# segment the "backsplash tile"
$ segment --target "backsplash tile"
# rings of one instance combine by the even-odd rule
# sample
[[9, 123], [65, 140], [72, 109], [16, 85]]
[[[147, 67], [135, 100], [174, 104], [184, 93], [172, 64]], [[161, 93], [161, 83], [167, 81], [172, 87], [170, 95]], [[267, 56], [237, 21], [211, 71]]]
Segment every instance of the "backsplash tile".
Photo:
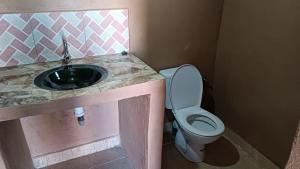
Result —
[[127, 51], [128, 47], [129, 40], [128, 25], [128, 11], [126, 10], [114, 10], [112, 11], [87, 11], [84, 15], [86, 37], [87, 55], [98, 55], [109, 54], [120, 53], [123, 51]]
[[73, 58], [78, 58], [86, 56], [85, 39], [84, 23], [82, 13], [84, 12], [53, 12], [51, 13], [39, 13], [33, 14], [32, 18], [38, 22], [34, 29], [33, 34], [35, 42], [38, 47], [37, 56], [38, 54], [39, 59], [43, 60], [52, 61], [57, 60], [62, 58], [63, 47], [62, 46], [62, 36], [66, 37], [69, 44], [69, 52]]
[[104, 10], [86, 11], [64, 12], [29, 13], [17, 14], [4, 14], [0, 15], [0, 67], [40, 62], [60, 60], [62, 57], [63, 48], [62, 47], [62, 35], [66, 37], [69, 44], [69, 51], [72, 57], [77, 58], [88, 56], [102, 55], [119, 53], [129, 50], [128, 9], [120, 9], [118, 10]]
[[36, 57], [35, 46], [34, 39], [33, 38], [31, 26], [29, 25], [28, 20], [31, 16], [30, 14], [8, 14], [6, 15], [1, 15], [0, 20], [0, 65], [1, 67], [5, 66], [9, 66], [19, 64], [24, 64], [33, 63]]

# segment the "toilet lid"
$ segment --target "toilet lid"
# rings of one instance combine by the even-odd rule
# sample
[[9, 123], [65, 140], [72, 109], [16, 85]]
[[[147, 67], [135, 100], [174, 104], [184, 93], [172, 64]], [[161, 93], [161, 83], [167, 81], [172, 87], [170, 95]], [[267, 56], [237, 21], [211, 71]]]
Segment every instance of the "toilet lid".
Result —
[[176, 109], [174, 110], [195, 106], [200, 106], [201, 102], [203, 89], [203, 85], [202, 78], [200, 73], [196, 67], [192, 65], [186, 64], [187, 65], [183, 65], [177, 69], [173, 76], [171, 80], [170, 91], [170, 100], [172, 105], [172, 109]]

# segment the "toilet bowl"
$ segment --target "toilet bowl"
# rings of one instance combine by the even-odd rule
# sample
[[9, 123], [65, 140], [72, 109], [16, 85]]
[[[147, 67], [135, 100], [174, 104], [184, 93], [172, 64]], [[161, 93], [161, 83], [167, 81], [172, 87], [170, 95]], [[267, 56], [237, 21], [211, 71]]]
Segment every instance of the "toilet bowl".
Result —
[[203, 84], [202, 77], [200, 73], [197, 68], [192, 65], [187, 64], [181, 66], [177, 68], [166, 69], [159, 72], [166, 78], [166, 108], [171, 109], [174, 115], [176, 120], [174, 121], [173, 126], [178, 129], [176, 134], [175, 141], [176, 148], [178, 149], [185, 158], [193, 162], [202, 162], [204, 158], [205, 145], [213, 142], [217, 140], [224, 132], [225, 128], [223, 122], [217, 117], [211, 113], [201, 108], [202, 95], [203, 91]]

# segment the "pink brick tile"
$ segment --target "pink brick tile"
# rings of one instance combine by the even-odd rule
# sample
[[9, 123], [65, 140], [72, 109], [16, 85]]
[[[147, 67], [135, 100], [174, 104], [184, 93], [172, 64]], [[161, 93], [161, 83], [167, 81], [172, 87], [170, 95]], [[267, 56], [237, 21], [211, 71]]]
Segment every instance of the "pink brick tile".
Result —
[[29, 56], [34, 59], [37, 57], [36, 49], [34, 48], [29, 52], [28, 56]]
[[122, 10], [122, 14], [127, 18], [128, 18], [128, 9], [124, 10]]
[[99, 14], [103, 17], [105, 17], [109, 14], [109, 10], [102, 10], [100, 12], [99, 10]]
[[20, 13], [20, 18], [22, 18], [25, 22], [30, 21], [28, 20], [32, 17], [32, 13], [22, 13], [21, 15]]
[[14, 47], [23, 53], [26, 54], [30, 51], [30, 48], [23, 44], [23, 43], [16, 39], [14, 39], [12, 43], [11, 43], [13, 47]]
[[24, 28], [23, 30], [26, 34], [27, 32], [27, 35], [31, 34], [36, 27], [37, 27], [39, 23], [36, 19], [32, 18], [27, 24]]
[[89, 25], [90, 28], [99, 35], [101, 35], [103, 33], [103, 29], [94, 22], [92, 21]]
[[39, 44], [36, 44], [35, 48], [37, 55], [40, 55], [43, 50], [45, 47], [38, 43]]
[[123, 44], [126, 49], [129, 49], [130, 45], [129, 40], [126, 40], [125, 44], [124, 42]]
[[6, 62], [9, 60], [16, 51], [16, 49], [12, 47], [9, 46], [9, 47], [4, 50], [1, 54], [0, 56], [1, 60], [5, 61]]
[[90, 23], [91, 19], [87, 16], [85, 15], [83, 18], [85, 25], [88, 25]]
[[65, 26], [65, 29], [71, 34], [76, 37], [78, 37], [79, 36], [81, 32], [76, 28], [69, 23]]
[[115, 54], [117, 52], [115, 50], [111, 48], [111, 49], [108, 50], [108, 54]]
[[86, 53], [86, 46], [84, 45], [82, 45], [80, 49], [79, 47], [79, 51], [84, 54]]
[[8, 30], [9, 34], [10, 33], [15, 37], [22, 41], [25, 41], [26, 40], [28, 36], [26, 34], [15, 27], [13, 26], [11, 26]]
[[113, 21], [112, 25], [118, 32], [122, 33], [126, 30], [125, 29], [122, 24], [116, 21]]
[[123, 21], [122, 25], [123, 23], [123, 27], [128, 28], [128, 24], [129, 24], [128, 18], [127, 18]]
[[62, 14], [59, 12], [50, 12], [49, 15], [49, 17], [53, 19], [54, 20], [55, 20]]
[[113, 22], [114, 19], [113, 18], [110, 14], [109, 16], [107, 16], [103, 22], [102, 21], [101, 25], [103, 28], [107, 28], [111, 22]]
[[34, 18], [32, 18], [29, 23], [30, 23], [33, 30], [39, 25], [39, 21]]
[[45, 46], [43, 47], [45, 47], [53, 51], [55, 51], [55, 50], [57, 47], [54, 43], [45, 37], [43, 37], [40, 41], [41, 44]]
[[57, 33], [58, 32], [62, 29], [62, 27], [68, 22], [62, 17], [60, 17], [54, 24], [51, 28], [53, 31]]
[[109, 50], [114, 43], [114, 41], [111, 37], [108, 41], [106, 41], [102, 47], [106, 50]]
[[63, 46], [62, 44], [56, 49], [55, 53], [59, 56], [62, 56], [63, 54], [63, 49], [64, 51]]
[[86, 56], [94, 56], [96, 54], [90, 50], [88, 51], [87, 52]]
[[55, 36], [55, 33], [51, 30], [42, 24], [36, 29], [38, 30], [46, 36], [51, 39]]
[[1, 35], [7, 30], [10, 25], [7, 21], [3, 19], [4, 20], [0, 20], [0, 35]]
[[19, 62], [13, 58], [5, 65], [8, 66], [14, 66], [19, 64]]
[[46, 57], [42, 56], [41, 54], [36, 60], [38, 62], [43, 62], [47, 61]]
[[85, 21], [83, 20], [78, 24], [77, 29], [79, 29], [82, 33], [84, 31], [85, 27]]
[[32, 29], [31, 24], [27, 24], [23, 29], [23, 33], [24, 32], [28, 35], [32, 33]]
[[123, 44], [125, 40], [123, 36], [122, 36], [117, 32], [116, 31], [113, 35], [114, 39], [118, 41], [119, 43]]
[[90, 37], [92, 41], [94, 41], [98, 46], [102, 46], [102, 45], [104, 42], [101, 38], [94, 33], [90, 36]]
[[84, 16], [85, 12], [83, 11], [79, 12], [76, 12], [75, 15], [76, 16], [80, 19], [82, 19]]
[[73, 46], [78, 49], [80, 48], [82, 44], [76, 39], [72, 36], [69, 36], [68, 38], [68, 42]]
[[93, 42], [89, 39], [87, 39], [85, 43], [86, 48], [90, 48], [93, 44]]

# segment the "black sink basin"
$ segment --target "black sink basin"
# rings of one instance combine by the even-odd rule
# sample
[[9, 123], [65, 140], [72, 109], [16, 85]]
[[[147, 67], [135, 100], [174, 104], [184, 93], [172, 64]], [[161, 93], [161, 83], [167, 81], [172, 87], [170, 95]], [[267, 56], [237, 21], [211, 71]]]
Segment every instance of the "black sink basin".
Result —
[[44, 72], [37, 76], [34, 80], [34, 84], [39, 87], [44, 89], [53, 90], [69, 90], [82, 88], [90, 86], [99, 82], [103, 80], [107, 77], [107, 70], [101, 67], [94, 65], [87, 65], [81, 64], [83, 65], [70, 65], [58, 67]]

